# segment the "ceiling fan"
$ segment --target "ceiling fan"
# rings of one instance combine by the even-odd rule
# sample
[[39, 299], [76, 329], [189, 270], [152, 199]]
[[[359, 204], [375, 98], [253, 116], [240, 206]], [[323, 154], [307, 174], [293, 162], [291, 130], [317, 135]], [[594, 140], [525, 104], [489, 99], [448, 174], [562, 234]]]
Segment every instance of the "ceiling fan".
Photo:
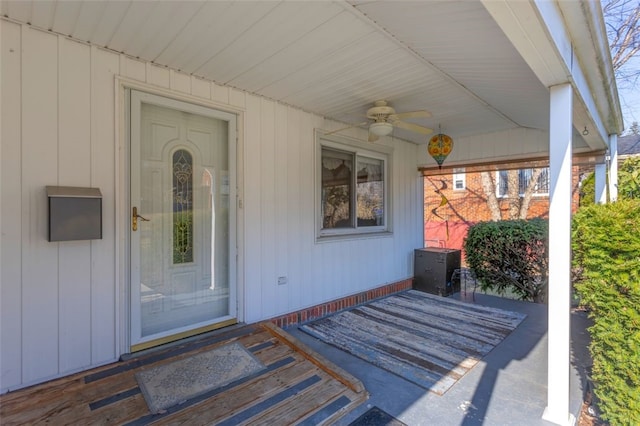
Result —
[[388, 135], [392, 132], [394, 127], [396, 127], [422, 134], [430, 134], [434, 130], [413, 123], [402, 121], [403, 119], [412, 118], [426, 118], [431, 117], [431, 113], [425, 110], [421, 110], [398, 113], [384, 100], [375, 101], [373, 106], [367, 110], [366, 117], [370, 120], [326, 133], [332, 134], [354, 127], [358, 127], [369, 123], [369, 134], [368, 138], [369, 142], [373, 142], [379, 139], [379, 137]]

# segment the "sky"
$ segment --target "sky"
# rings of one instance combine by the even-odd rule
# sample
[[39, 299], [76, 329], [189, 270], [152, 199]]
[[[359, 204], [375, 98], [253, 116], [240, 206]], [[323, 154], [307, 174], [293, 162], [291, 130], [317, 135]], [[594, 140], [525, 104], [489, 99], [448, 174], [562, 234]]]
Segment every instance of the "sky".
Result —
[[[620, 104], [624, 122], [624, 135], [628, 130], [634, 121], [640, 124], [640, 71], [640, 51], [630, 59], [616, 72], [617, 76], [616, 84], [617, 86]], [[604, 15], [610, 43], [614, 43], [611, 38], [614, 35], [611, 30], [618, 28], [622, 28], [622, 22], [629, 16], [635, 15], [636, 8], [639, 7], [640, 3], [636, 4], [636, 0], [600, 0], [603, 8], [613, 5], [609, 12]], [[634, 27], [632, 38], [637, 42], [640, 37], [640, 29], [635, 22]], [[625, 78], [624, 76], [633, 76]]]
[[[620, 103], [624, 121], [625, 132], [629, 128], [634, 121], [640, 123], [640, 76], [633, 81], [622, 81], [619, 79], [616, 84], [617, 84]], [[624, 65], [627, 74], [631, 74], [640, 69], [640, 55], [637, 55]]]

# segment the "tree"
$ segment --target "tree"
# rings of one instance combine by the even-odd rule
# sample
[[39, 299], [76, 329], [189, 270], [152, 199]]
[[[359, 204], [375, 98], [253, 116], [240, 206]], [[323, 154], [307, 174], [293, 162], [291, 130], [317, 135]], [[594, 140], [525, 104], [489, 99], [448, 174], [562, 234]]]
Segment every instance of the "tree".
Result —
[[492, 221], [497, 221], [501, 220], [501, 213], [499, 203], [497, 199], [496, 192], [496, 184], [493, 177], [491, 172], [481, 172], [481, 178], [483, 187], [483, 191], [486, 197], [487, 204], [491, 213]]
[[[640, 0], [603, 0], [602, 5], [608, 39], [610, 44], [612, 61], [620, 96], [624, 106], [631, 112], [638, 107], [636, 97], [632, 96], [625, 99], [625, 93], [637, 93], [637, 88], [640, 76]], [[634, 126], [627, 130], [627, 134], [638, 134], [638, 126], [636, 121]]]
[[634, 86], [640, 76], [640, 69], [633, 67], [625, 67], [632, 59], [636, 58], [640, 50], [640, 3], [636, 0], [611, 0], [603, 2], [603, 11], [612, 57], [613, 67], [617, 80], [633, 81]]
[[483, 189], [491, 215], [493, 221], [505, 220], [526, 219], [531, 199], [537, 187], [539, 178], [544, 169], [539, 168], [533, 170], [523, 194], [520, 193], [520, 170], [509, 170], [506, 172], [507, 190], [505, 196], [508, 206], [507, 217], [503, 217], [499, 202], [496, 193], [497, 183], [495, 179], [495, 173], [489, 172], [481, 172], [481, 177]]

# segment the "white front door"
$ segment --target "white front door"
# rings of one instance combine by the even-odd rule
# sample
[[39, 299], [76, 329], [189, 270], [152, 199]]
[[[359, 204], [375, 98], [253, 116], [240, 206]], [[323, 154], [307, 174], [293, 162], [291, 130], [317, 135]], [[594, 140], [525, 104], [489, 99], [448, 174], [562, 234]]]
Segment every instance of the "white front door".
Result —
[[235, 115], [138, 91], [131, 91], [131, 184], [130, 188], [131, 294], [130, 315], [132, 352], [141, 349], [236, 322], [235, 249]]

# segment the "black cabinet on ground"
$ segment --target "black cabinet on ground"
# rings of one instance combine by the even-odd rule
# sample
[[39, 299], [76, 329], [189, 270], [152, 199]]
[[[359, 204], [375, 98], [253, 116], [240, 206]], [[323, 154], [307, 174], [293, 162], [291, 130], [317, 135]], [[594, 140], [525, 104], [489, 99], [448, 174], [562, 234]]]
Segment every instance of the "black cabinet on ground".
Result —
[[451, 278], [454, 270], [460, 268], [461, 260], [461, 251], [456, 249], [428, 247], [430, 248], [415, 249], [414, 268], [414, 289], [443, 296], [447, 296], [460, 291], [460, 282], [452, 283]]

